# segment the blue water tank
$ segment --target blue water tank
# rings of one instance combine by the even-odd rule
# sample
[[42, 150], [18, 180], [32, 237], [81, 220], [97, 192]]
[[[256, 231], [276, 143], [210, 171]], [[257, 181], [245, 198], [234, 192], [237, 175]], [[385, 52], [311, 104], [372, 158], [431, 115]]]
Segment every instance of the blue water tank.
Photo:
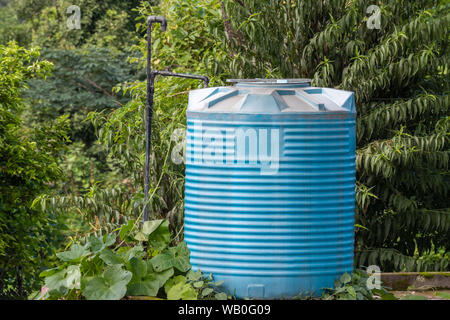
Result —
[[355, 190], [355, 121], [356, 115], [354, 93], [335, 89], [311, 87], [308, 79], [256, 79], [252, 80], [235, 80], [233, 86], [214, 87], [190, 91], [187, 113], [186, 165], [185, 188], [185, 221], [184, 238], [190, 250], [192, 270], [199, 269], [206, 274], [211, 273], [216, 281], [224, 280], [224, 288], [239, 298], [273, 298], [292, 297], [300, 293], [318, 295], [326, 287], [333, 287], [335, 280], [345, 272], [351, 272], [353, 268]]

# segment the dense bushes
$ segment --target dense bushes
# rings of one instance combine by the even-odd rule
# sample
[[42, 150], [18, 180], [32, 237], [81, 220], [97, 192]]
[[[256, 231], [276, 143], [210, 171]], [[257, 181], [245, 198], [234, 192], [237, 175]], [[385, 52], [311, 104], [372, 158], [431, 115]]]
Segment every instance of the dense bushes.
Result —
[[61, 170], [57, 164], [57, 158], [68, 140], [66, 131], [68, 126], [67, 116], [62, 116], [39, 127], [27, 128], [20, 117], [24, 107], [21, 96], [27, 80], [48, 75], [52, 65], [48, 61], [38, 61], [39, 52], [33, 49], [27, 50], [12, 43], [7, 46], [0, 46], [0, 294], [11, 297], [18, 296], [23, 297], [27, 290], [36, 286], [36, 277], [62, 241], [63, 225], [58, 225], [51, 213], [30, 208], [35, 197], [48, 189], [48, 185], [60, 179]]
[[[5, 76], [0, 72], [0, 133], [2, 194], [0, 212], [0, 272], [4, 273], [2, 294], [18, 295], [21, 287], [32, 288], [36, 270], [27, 269], [32, 260], [35, 265], [44, 266], [46, 254], [35, 249], [41, 247], [56, 251], [60, 235], [54, 231], [62, 217], [71, 229], [70, 243], [79, 243], [91, 252], [82, 259], [100, 261], [96, 283], [104, 280], [108, 263], [91, 250], [90, 239], [99, 239], [117, 229], [137, 232], [143, 208], [144, 112], [146, 91], [144, 81], [146, 16], [159, 13], [169, 19], [168, 29], [164, 34], [156, 27], [153, 31], [153, 68], [209, 75], [212, 85], [223, 85], [226, 77], [309, 77], [316, 86], [328, 86], [355, 91], [358, 111], [356, 267], [379, 264], [383, 271], [402, 270], [447, 270], [449, 266], [450, 217], [448, 187], [449, 120], [448, 115], [448, 8], [443, 1], [387, 1], [381, 4], [381, 29], [369, 29], [367, 25], [369, 1], [299, 1], [163, 0], [156, 6], [137, 1], [103, 2], [84, 0], [77, 3], [85, 11], [80, 32], [67, 31], [65, 5], [44, 0], [36, 1], [22, 0], [0, 11], [12, 23], [22, 27], [14, 29], [0, 22], [1, 40], [16, 39], [26, 46], [36, 45], [49, 46], [42, 51], [55, 65], [52, 77], [45, 80], [29, 78], [48, 73], [49, 63], [35, 61], [36, 50], [27, 51], [16, 46], [2, 47], [2, 68], [10, 68]], [[183, 236], [183, 189], [184, 165], [171, 162], [171, 154], [182, 144], [188, 91], [201, 86], [201, 82], [185, 79], [157, 78], [153, 123], [150, 202], [152, 218], [170, 220], [171, 247], [177, 246]], [[83, 276], [82, 261], [80, 272], [68, 273], [70, 261], [63, 261], [63, 265], [43, 275]], [[62, 114], [71, 115], [70, 138], [75, 141], [62, 153], [68, 119], [50, 120]], [[79, 290], [73, 286], [74, 298], [87, 297], [80, 284]], [[32, 19], [32, 10], [50, 19]], [[126, 261], [121, 267], [125, 273], [133, 268]], [[74, 222], [84, 224], [82, 229], [71, 228]], [[167, 291], [158, 291], [159, 297], [167, 297]], [[22, 95], [26, 80], [30, 88]], [[127, 55], [134, 64], [125, 63]], [[32, 207], [31, 201], [40, 194]]]
[[[448, 62], [449, 57], [447, 32], [450, 20], [449, 7], [445, 1], [384, 1], [380, 5], [380, 29], [367, 27], [367, 21], [371, 15], [366, 12], [373, 1], [284, 1], [282, 5], [277, 1], [227, 1], [223, 2], [227, 41], [225, 47], [232, 55], [229, 65], [232, 77], [305, 77], [313, 79], [313, 85], [335, 87], [355, 92], [357, 105], [357, 195], [356, 266], [378, 265], [385, 271], [399, 271], [450, 270], [450, 246], [449, 147], [450, 139]], [[439, 260], [426, 258], [435, 247], [448, 252]]]

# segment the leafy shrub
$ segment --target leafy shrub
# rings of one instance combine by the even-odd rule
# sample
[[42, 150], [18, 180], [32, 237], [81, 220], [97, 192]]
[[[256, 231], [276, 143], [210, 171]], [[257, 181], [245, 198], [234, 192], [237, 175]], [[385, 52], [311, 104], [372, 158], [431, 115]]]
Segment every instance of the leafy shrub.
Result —
[[218, 290], [219, 283], [214, 283], [211, 276], [207, 277], [199, 271], [193, 272], [189, 263], [189, 251], [185, 242], [181, 242], [174, 246], [170, 246], [171, 238], [168, 220], [151, 220], [144, 223], [142, 230], [135, 231], [135, 223], [132, 219], [118, 231], [97, 237], [92, 235], [85, 238], [84, 243], [73, 243], [67, 251], [56, 253], [61, 262], [58, 267], [44, 271], [40, 274], [45, 280], [46, 291], [40, 293], [36, 292], [31, 296], [36, 299], [75, 299], [102, 300], [116, 300], [128, 296], [147, 296], [174, 300], [183, 299], [224, 299], [228, 296]]
[[341, 0], [319, 2], [298, 0], [282, 1], [243, 1], [223, 0], [222, 6], [225, 29], [217, 27], [215, 33], [222, 35], [225, 31], [224, 51], [229, 52], [229, 60], [218, 59], [217, 63], [234, 77], [250, 78], [259, 77], [311, 77], [313, 86], [332, 87], [355, 92], [357, 112], [356, 190], [356, 223], [364, 228], [357, 228], [355, 236], [355, 267], [377, 264], [385, 271], [415, 271], [450, 270], [448, 255], [443, 255], [440, 260], [417, 260], [413, 257], [417, 249], [420, 254], [430, 249], [433, 244], [448, 251], [450, 247], [449, 156], [450, 136], [448, 63], [449, 59], [449, 38], [447, 32], [450, 21], [448, 1], [427, 0], [423, 1], [391, 0], [378, 2], [380, 13], [380, 29], [372, 29], [367, 26], [369, 15], [366, 10], [375, 2], [370, 0], [351, 1]]
[[39, 50], [35, 49], [27, 50], [12, 42], [5, 46], [0, 46], [0, 297], [24, 297], [29, 291], [37, 286], [37, 275], [43, 266], [50, 264], [52, 254], [63, 239], [62, 232], [61, 219], [51, 213], [31, 208], [32, 202], [37, 195], [48, 190], [49, 185], [59, 180], [61, 173], [57, 159], [59, 152], [63, 151], [68, 140], [67, 129], [69, 124], [66, 115], [55, 120], [34, 128], [30, 128], [24, 125], [21, 117], [24, 107], [21, 95], [29, 79], [48, 76], [52, 66], [48, 61], [38, 61]]
[[321, 296], [325, 300], [373, 300], [377, 299], [386, 300], [398, 300], [395, 296], [387, 291], [384, 287], [380, 286], [380, 289], [369, 289], [367, 285], [368, 283], [369, 277], [367, 273], [361, 270], [355, 270], [352, 274], [344, 273], [339, 279], [335, 281], [335, 288], [326, 288]]

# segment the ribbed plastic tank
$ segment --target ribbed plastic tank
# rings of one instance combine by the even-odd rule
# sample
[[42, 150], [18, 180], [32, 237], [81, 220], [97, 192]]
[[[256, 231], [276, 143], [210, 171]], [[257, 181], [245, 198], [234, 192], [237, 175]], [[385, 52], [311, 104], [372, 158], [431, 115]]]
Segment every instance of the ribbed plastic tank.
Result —
[[345, 272], [351, 272], [353, 268], [355, 190], [355, 124], [356, 112], [353, 92], [324, 88], [311, 87], [308, 79], [267, 80], [255, 79], [251, 80], [233, 80], [235, 85], [194, 90], [190, 92], [187, 115], [185, 198], [185, 221], [184, 238], [189, 248], [192, 268], [214, 276], [215, 281], [224, 280], [223, 288], [237, 297], [264, 298], [274, 299], [295, 296], [299, 293], [317, 295], [326, 287], [333, 287], [335, 280]]

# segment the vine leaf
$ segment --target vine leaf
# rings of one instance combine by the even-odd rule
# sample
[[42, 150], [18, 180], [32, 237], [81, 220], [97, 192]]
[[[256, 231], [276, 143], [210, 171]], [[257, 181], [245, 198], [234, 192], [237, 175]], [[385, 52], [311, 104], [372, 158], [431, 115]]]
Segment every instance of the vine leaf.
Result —
[[158, 272], [168, 269], [173, 267], [182, 272], [186, 272], [190, 269], [189, 256], [189, 250], [185, 242], [180, 242], [176, 247], [172, 247], [168, 248], [165, 252], [159, 254], [150, 260], [152, 262], [154, 270]]
[[145, 221], [143, 225], [142, 232], [144, 235], [148, 236], [154, 232], [162, 223], [164, 220], [165, 219], [161, 219], [157, 220]]
[[173, 278], [169, 279], [166, 283], [164, 287], [168, 300], [197, 300], [197, 291], [193, 288], [192, 288], [190, 284], [186, 283], [186, 278], [182, 274]]
[[108, 247], [112, 245], [116, 242], [116, 238], [114, 234], [107, 234], [102, 237], [90, 236], [87, 241], [87, 247], [88, 245], [91, 249], [93, 253], [97, 253]]
[[[165, 249], [169, 245], [171, 238], [169, 227], [169, 220], [154, 220], [158, 222], [151, 224], [147, 225], [147, 230], [151, 231], [148, 236], [148, 243], [153, 249], [161, 251]], [[158, 225], [155, 227], [157, 223]]]
[[124, 261], [123, 257], [113, 252], [112, 250], [108, 249], [103, 249], [105, 250], [101, 251], [100, 256], [99, 256], [106, 264], [111, 266], [113, 265], [117, 265], [124, 264], [125, 261]]
[[104, 273], [100, 276], [95, 277], [86, 283], [86, 285], [83, 291], [84, 296], [89, 300], [118, 300], [125, 296], [127, 289], [127, 285], [130, 281], [132, 277], [132, 272], [125, 270], [119, 265], [115, 265], [107, 268]]
[[59, 294], [63, 295], [67, 294], [68, 290], [75, 289], [80, 289], [80, 282], [81, 274], [79, 265], [71, 265], [45, 278], [45, 286], [48, 287], [50, 292], [55, 290]]
[[131, 296], [136, 296], [140, 295], [147, 296], [156, 296], [159, 290], [167, 281], [174, 273], [173, 268], [168, 269], [161, 272], [155, 272], [150, 261], [149, 260], [145, 261], [141, 260], [142, 259], [132, 258], [128, 264], [128, 268], [133, 274], [132, 278], [128, 286], [127, 294]]
[[345, 273], [341, 276], [340, 281], [343, 284], [349, 283], [351, 280], [351, 276], [347, 273]]
[[78, 244], [73, 244], [70, 248], [70, 250], [68, 251], [56, 253], [56, 256], [62, 260], [62, 261], [69, 262], [78, 262], [84, 257], [90, 254], [90, 251], [88, 250], [86, 245], [82, 246]]

